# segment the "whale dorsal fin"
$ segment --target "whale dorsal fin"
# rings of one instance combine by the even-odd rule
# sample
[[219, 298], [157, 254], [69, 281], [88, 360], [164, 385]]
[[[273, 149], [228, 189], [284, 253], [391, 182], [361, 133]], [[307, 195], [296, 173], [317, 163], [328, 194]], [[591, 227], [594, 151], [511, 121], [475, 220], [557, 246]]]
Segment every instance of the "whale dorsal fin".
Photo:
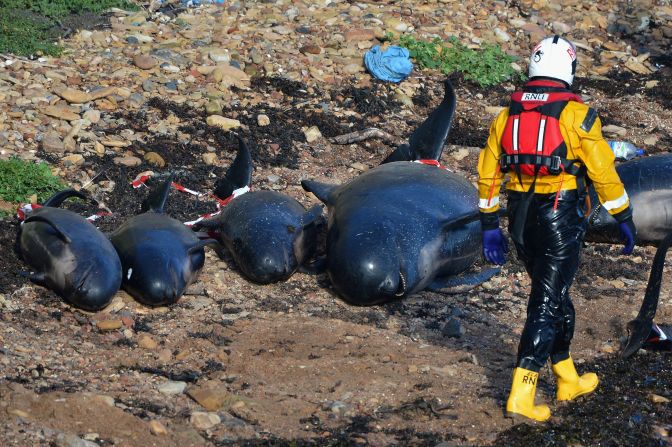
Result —
[[37, 221], [46, 223], [50, 225], [53, 229], [58, 237], [62, 239], [65, 243], [71, 243], [71, 239], [59, 225], [54, 222], [46, 216], [39, 214], [34, 214], [29, 217], [24, 221], [24, 225], [30, 222], [37, 222]]
[[48, 207], [58, 207], [66, 200], [71, 197], [76, 197], [80, 198], [84, 200], [90, 200], [97, 204], [95, 200], [80, 192], [73, 189], [67, 189], [56, 193], [46, 200], [43, 204], [43, 206]]
[[332, 191], [336, 189], [337, 185], [330, 184], [309, 180], [302, 180], [301, 183], [302, 186], [305, 191], [312, 192], [319, 200], [328, 205], [329, 205], [329, 197]]
[[174, 175], [172, 172], [166, 180], [157, 186], [151, 189], [149, 194], [142, 204], [141, 211], [145, 212], [150, 210], [157, 213], [163, 213], [166, 202], [173, 182]]
[[422, 123], [411, 135], [409, 139], [409, 144], [402, 144], [385, 159], [381, 164], [397, 161], [432, 160], [438, 161], [440, 158], [451, 127], [456, 106], [456, 96], [452, 85], [448, 79], [444, 80], [445, 91], [444, 98], [439, 106], [429, 114], [429, 116]]
[[235, 190], [245, 187], [250, 185], [253, 171], [253, 165], [251, 155], [248, 146], [242, 138], [238, 136], [239, 146], [238, 152], [233, 162], [227, 171], [225, 177], [218, 179], [215, 185], [214, 194], [221, 199], [225, 199], [231, 196]]

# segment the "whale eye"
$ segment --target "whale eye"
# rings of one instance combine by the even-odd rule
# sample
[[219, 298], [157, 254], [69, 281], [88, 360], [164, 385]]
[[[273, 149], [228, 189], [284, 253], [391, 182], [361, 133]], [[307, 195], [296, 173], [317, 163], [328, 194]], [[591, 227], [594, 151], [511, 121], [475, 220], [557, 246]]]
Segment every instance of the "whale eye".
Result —
[[293, 225], [288, 225], [287, 227], [288, 233], [292, 233], [296, 232], [296, 227], [292, 226]]

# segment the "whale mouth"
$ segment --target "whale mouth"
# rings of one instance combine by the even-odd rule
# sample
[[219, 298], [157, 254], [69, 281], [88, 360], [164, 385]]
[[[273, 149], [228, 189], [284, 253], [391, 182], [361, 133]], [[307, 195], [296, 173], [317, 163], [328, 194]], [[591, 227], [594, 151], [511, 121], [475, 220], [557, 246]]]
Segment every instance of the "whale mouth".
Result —
[[396, 292], [395, 291], [395, 296], [399, 297], [403, 296], [406, 292], [406, 281], [405, 277], [401, 271], [399, 274], [400, 279], [399, 284], [399, 285]]

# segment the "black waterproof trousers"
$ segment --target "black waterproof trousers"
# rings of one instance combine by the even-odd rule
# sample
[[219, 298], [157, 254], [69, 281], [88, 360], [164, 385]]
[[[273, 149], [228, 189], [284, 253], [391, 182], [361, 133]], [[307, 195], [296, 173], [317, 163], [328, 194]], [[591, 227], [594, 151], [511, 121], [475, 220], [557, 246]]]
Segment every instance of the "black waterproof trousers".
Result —
[[514, 226], [522, 230], [517, 233], [522, 236], [514, 239], [519, 258], [523, 261], [531, 280], [531, 291], [528, 303], [527, 318], [518, 349], [517, 366], [537, 373], [550, 357], [553, 363], [567, 359], [574, 330], [575, 314], [569, 291], [578, 267], [581, 248], [586, 229], [583, 206], [583, 197], [579, 197], [576, 190], [561, 192], [554, 211], [555, 194], [526, 194], [510, 191], [508, 195], [509, 230], [512, 235]]

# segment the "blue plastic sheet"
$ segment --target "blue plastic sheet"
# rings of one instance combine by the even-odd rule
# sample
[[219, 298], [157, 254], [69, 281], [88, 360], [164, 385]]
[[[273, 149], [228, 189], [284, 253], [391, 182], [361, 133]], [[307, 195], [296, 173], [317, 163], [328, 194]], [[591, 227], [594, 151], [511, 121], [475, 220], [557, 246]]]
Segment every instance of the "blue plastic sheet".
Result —
[[385, 51], [381, 51], [380, 45], [376, 45], [367, 52], [364, 57], [366, 67], [371, 74], [378, 79], [397, 83], [402, 81], [410, 75], [414, 66], [410, 60], [409, 51], [405, 48], [397, 46], [390, 46]]

